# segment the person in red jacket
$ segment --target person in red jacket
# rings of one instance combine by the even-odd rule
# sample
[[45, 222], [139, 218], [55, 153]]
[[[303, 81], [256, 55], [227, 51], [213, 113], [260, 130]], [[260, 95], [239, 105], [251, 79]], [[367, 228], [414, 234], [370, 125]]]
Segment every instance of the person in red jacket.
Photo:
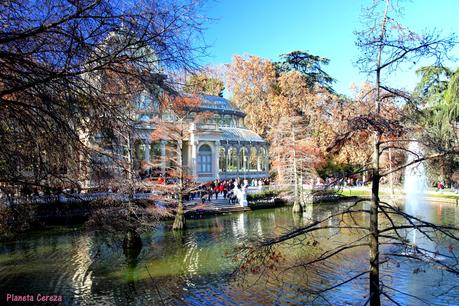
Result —
[[217, 198], [218, 200], [218, 195], [220, 191], [220, 185], [217, 181], [215, 184], [214, 191], [216, 200]]
[[223, 194], [224, 190], [224, 186], [223, 182], [220, 182], [219, 187], [219, 193]]

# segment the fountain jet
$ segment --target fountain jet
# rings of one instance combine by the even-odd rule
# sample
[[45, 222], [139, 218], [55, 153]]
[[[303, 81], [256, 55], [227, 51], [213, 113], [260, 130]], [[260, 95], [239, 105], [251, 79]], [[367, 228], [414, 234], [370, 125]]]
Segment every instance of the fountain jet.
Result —
[[[425, 193], [427, 189], [427, 182], [426, 171], [424, 163], [420, 162], [411, 165], [405, 168], [404, 184], [405, 202], [405, 209], [407, 213], [415, 216], [419, 211], [425, 203]], [[409, 149], [412, 153], [409, 154], [407, 161], [409, 163], [422, 156], [422, 151], [420, 146], [418, 142], [410, 142]]]

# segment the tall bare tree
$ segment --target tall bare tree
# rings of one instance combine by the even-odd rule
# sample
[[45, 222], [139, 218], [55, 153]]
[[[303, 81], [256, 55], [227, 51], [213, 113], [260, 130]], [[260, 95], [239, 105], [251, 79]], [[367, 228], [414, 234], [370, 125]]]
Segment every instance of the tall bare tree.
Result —
[[383, 84], [382, 77], [384, 73], [396, 70], [399, 65], [409, 62], [416, 62], [423, 58], [434, 57], [439, 63], [448, 50], [454, 45], [454, 40], [450, 38], [443, 38], [434, 32], [421, 35], [416, 34], [397, 21], [397, 3], [389, 0], [376, 1], [368, 10], [366, 29], [357, 34], [358, 39], [357, 44], [363, 51], [363, 56], [358, 60], [363, 70], [370, 73], [374, 73], [375, 88], [376, 92], [374, 102], [374, 112], [371, 116], [373, 120], [373, 148], [371, 205], [370, 212], [370, 239], [369, 243], [370, 267], [369, 287], [370, 291], [370, 304], [378, 306], [380, 302], [379, 244], [379, 220], [378, 216], [380, 208], [379, 192], [381, 175], [380, 170], [380, 163], [382, 139], [384, 132], [380, 127], [391, 123], [386, 120], [381, 121], [381, 106], [383, 98], [381, 94], [382, 89], [400, 96], [400, 91], [389, 88]]
[[[189, 194], [197, 189], [198, 185], [195, 181], [192, 170], [184, 159], [184, 153], [190, 140], [190, 134], [191, 130], [200, 120], [204, 120], [208, 114], [198, 112], [198, 108], [201, 103], [201, 98], [196, 96], [167, 96], [163, 101], [163, 106], [167, 113], [160, 119], [154, 120], [156, 127], [155, 131], [151, 134], [151, 139], [155, 141], [166, 141], [166, 155], [163, 160], [165, 168], [164, 178], [153, 182], [153, 188], [160, 193], [155, 200], [168, 204], [177, 204], [175, 217], [173, 225], [173, 230], [182, 230], [186, 228], [185, 213], [185, 199]], [[196, 115], [191, 116], [192, 113]]]
[[277, 95], [273, 95], [269, 111], [273, 123], [273, 127], [270, 132], [271, 144], [271, 159], [273, 164], [273, 168], [277, 170], [279, 182], [293, 186], [293, 192], [294, 212], [301, 212], [303, 203], [303, 188], [304, 180], [309, 179], [314, 176], [314, 169], [321, 164], [322, 158], [313, 136], [316, 124], [320, 116], [318, 95], [311, 91], [307, 77], [296, 71], [288, 71], [279, 76], [277, 83]]
[[203, 20], [198, 14], [199, 4], [194, 2], [173, 2], [158, 0], [143, 0], [123, 3], [107, 0], [43, 1], [13, 0], [0, 2], [0, 63], [2, 67], [0, 74], [0, 186], [69, 186], [85, 175], [86, 161], [90, 161], [93, 151], [87, 139], [105, 130], [118, 129], [132, 123], [129, 117], [132, 99], [142, 91], [157, 87], [167, 87], [163, 77], [162, 68], [191, 70], [196, 67], [195, 56], [204, 49], [199, 44]]
[[[313, 141], [308, 138], [308, 125], [304, 123], [304, 119], [298, 115], [296, 116], [291, 115], [282, 117], [279, 122], [279, 128], [274, 132], [271, 148], [271, 159], [273, 164], [273, 168], [277, 170], [277, 179], [279, 183], [293, 187], [293, 212], [298, 213], [302, 212], [304, 204], [304, 196], [305, 192], [303, 186], [305, 180], [315, 176], [315, 170], [322, 161], [319, 150], [314, 145]], [[292, 191], [289, 187], [288, 192], [291, 193]]]
[[[414, 132], [420, 132], [420, 125], [399, 115], [395, 116], [388, 115], [385, 106], [388, 99], [399, 99], [396, 104], [403, 105], [402, 100], [408, 101], [407, 105], [413, 101], [411, 95], [399, 89], [395, 89], [383, 84], [401, 64], [417, 62], [422, 58], [434, 58], [437, 63], [444, 59], [446, 52], [456, 43], [453, 37], [442, 38], [435, 32], [419, 35], [409, 30], [397, 21], [397, 6], [394, 0], [374, 1], [372, 6], [364, 11], [368, 14], [365, 29], [357, 34], [357, 44], [362, 50], [362, 56], [358, 62], [364, 71], [374, 78], [374, 85], [370, 89], [369, 95], [374, 97], [371, 102], [373, 106], [369, 112], [348, 118], [333, 146], [338, 150], [356, 135], [363, 132], [372, 138], [372, 161], [369, 167], [372, 182], [371, 201], [368, 208], [359, 206], [361, 201], [349, 205], [343, 210], [319, 220], [312, 220], [306, 225], [250, 247], [239, 253], [238, 259], [243, 260], [242, 271], [246, 266], [255, 271], [268, 267], [275, 267], [279, 259], [279, 246], [285, 243], [298, 243], [309, 250], [316, 247], [311, 240], [311, 234], [333, 228], [359, 232], [357, 240], [344, 242], [318, 253], [310, 259], [295, 265], [306, 268], [325, 263], [330, 259], [351, 249], [367, 248], [369, 256], [369, 267], [343, 281], [314, 292], [319, 295], [361, 277], [369, 277], [367, 304], [380, 306], [382, 296], [392, 302], [398, 304], [391, 294], [395, 289], [383, 284], [380, 278], [381, 256], [386, 263], [391, 258], [403, 257], [420, 262], [429, 261], [454, 274], [459, 274], [459, 269], [454, 249], [439, 251], [447, 260], [442, 262], [437, 256], [436, 251], [423, 248], [411, 243], [407, 237], [406, 230], [415, 230], [426, 239], [436, 242], [439, 235], [458, 242], [457, 227], [438, 225], [409, 214], [399, 207], [386, 203], [380, 199], [380, 179], [427, 159], [435, 158], [458, 152], [453, 148], [435, 147], [437, 151], [427, 155], [421, 155], [408, 149], [405, 143], [413, 141]], [[401, 164], [386, 170], [381, 167], [381, 156], [389, 150], [401, 150], [414, 157]], [[400, 252], [394, 252], [382, 247], [388, 245], [397, 247]], [[369, 216], [360, 220], [355, 218], [356, 214], [363, 214]], [[338, 224], [330, 224], [333, 218], [339, 218]], [[403, 111], [405, 107], [399, 107], [391, 110]]]

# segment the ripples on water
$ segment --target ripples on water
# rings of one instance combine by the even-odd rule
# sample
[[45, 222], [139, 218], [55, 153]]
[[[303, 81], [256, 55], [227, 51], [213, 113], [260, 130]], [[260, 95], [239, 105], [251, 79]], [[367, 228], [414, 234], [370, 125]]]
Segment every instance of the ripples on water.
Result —
[[[188, 221], [189, 229], [183, 234], [172, 233], [164, 224], [156, 232], [142, 236], [144, 248], [136, 260], [127, 260], [119, 246], [107, 246], [102, 239], [68, 228], [57, 231], [36, 233], [25, 239], [5, 243], [0, 246], [0, 283], [2, 297], [5, 293], [26, 294], [58, 294], [64, 296], [65, 304], [96, 305], [159, 304], [213, 305], [268, 304], [309, 304], [322, 305], [327, 301], [334, 305], [360, 305], [365, 300], [367, 279], [361, 278], [324, 294], [326, 299], [314, 299], [308, 292], [312, 290], [318, 290], [337, 283], [367, 268], [366, 253], [365, 249], [356, 249], [346, 253], [315, 270], [306, 271], [300, 268], [283, 273], [281, 279], [262, 278], [250, 286], [242, 286], [228, 277], [235, 265], [226, 254], [251, 237], [269, 237], [283, 233], [287, 229], [329, 215], [331, 210], [337, 210], [338, 205], [316, 207], [305, 215], [303, 219], [293, 218], [289, 208], [265, 210]], [[454, 285], [459, 286], [457, 277], [445, 274], [426, 265], [417, 273], [412, 273], [420, 266], [405, 260], [382, 265], [382, 279], [395, 288], [427, 299], [429, 304], [442, 305], [454, 305], [459, 299], [458, 288], [438, 297], [433, 296]], [[454, 205], [431, 205], [427, 213], [433, 221], [458, 224], [458, 210]], [[322, 248], [355, 239], [355, 233], [347, 231], [328, 230], [317, 234], [316, 238]], [[283, 250], [286, 261], [293, 262], [302, 258], [310, 249], [288, 245]], [[391, 292], [399, 302], [405, 305], [417, 305], [422, 303], [395, 292]], [[354, 216], [365, 222], [365, 216]]]

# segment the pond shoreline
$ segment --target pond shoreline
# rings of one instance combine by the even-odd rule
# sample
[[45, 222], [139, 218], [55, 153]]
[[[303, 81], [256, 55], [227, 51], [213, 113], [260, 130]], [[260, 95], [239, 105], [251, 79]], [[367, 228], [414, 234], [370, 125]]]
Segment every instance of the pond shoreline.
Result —
[[[54, 202], [56, 203], [36, 204], [29, 205], [32, 212], [28, 230], [13, 232], [0, 238], [0, 241], [7, 239], [14, 238], [16, 234], [25, 233], [32, 230], [36, 230], [45, 229], [50, 226], [84, 224], [88, 219], [93, 211], [99, 209], [103, 209], [103, 205], [92, 202], [68, 203], [64, 203]], [[227, 204], [217, 205], [212, 203], [208, 203], [204, 206], [197, 205], [194, 207], [188, 204], [185, 213], [186, 217], [190, 219], [200, 219], [218, 215], [237, 213], [288, 206], [292, 205], [288, 198], [274, 197], [268, 197], [266, 198], [259, 198], [249, 201], [248, 207], [242, 207], [235, 204]], [[332, 199], [327, 198], [323, 201], [318, 200], [307, 203], [312, 205], [331, 204], [349, 201], [365, 200], [370, 202], [371, 198], [367, 196], [349, 196], [341, 195]], [[425, 197], [426, 202], [438, 203], [442, 203], [459, 206], [459, 199], [443, 197]], [[172, 214], [163, 218], [164, 221], [172, 221], [175, 215]], [[389, 196], [384, 195], [380, 198], [385, 201], [391, 200]], [[399, 196], [395, 198], [396, 202], [403, 201], [404, 197]]]
[[[41, 204], [34, 205], [34, 209], [36, 213], [36, 222], [43, 222], [61, 220], [69, 221], [73, 219], [85, 220], [89, 217], [92, 211], [99, 209], [104, 209], [99, 206], [91, 202], [82, 202], [77, 204], [73, 203], [59, 203], [50, 203], [45, 205]], [[193, 218], [204, 216], [224, 214], [228, 213], [249, 211], [261, 209], [268, 209], [293, 205], [287, 199], [278, 197], [261, 199], [249, 201], [248, 206], [244, 207], [235, 204], [221, 205], [214, 205], [211, 203], [203, 207], [198, 207], [194, 208], [187, 205], [185, 211], [185, 216]], [[307, 204], [319, 205], [322, 203], [337, 203], [345, 201], [356, 200], [360, 199], [360, 197], [352, 196], [341, 196], [333, 199], [326, 199], [322, 201], [316, 201]], [[165, 220], [173, 220], [173, 215], [170, 217], [165, 217]]]
[[[44, 229], [50, 226], [62, 225], [66, 226], [77, 225], [81, 225], [87, 221], [93, 211], [100, 209], [104, 209], [105, 205], [98, 204], [97, 202], [79, 202], [73, 203], [50, 202], [39, 204], [28, 204], [28, 208], [30, 212], [29, 220], [21, 220], [28, 223], [27, 230], [14, 231], [5, 235], [0, 236], [0, 241], [13, 238], [18, 234], [25, 233], [29, 231]], [[190, 219], [198, 219], [218, 215], [237, 213], [250, 211], [288, 206], [292, 205], [288, 199], [279, 197], [268, 197], [266, 198], [259, 198], [249, 201], [248, 207], [242, 207], [234, 204], [220, 205], [213, 205], [209, 202], [205, 207], [200, 206], [192, 207], [188, 204], [185, 213], [186, 217]], [[335, 202], [349, 201], [359, 198], [352, 196], [348, 197], [342, 196], [326, 203]], [[174, 216], [172, 213], [171, 216], [165, 216], [162, 220], [167, 221], [173, 220]], [[320, 205], [320, 203], [311, 203], [314, 205]]]

